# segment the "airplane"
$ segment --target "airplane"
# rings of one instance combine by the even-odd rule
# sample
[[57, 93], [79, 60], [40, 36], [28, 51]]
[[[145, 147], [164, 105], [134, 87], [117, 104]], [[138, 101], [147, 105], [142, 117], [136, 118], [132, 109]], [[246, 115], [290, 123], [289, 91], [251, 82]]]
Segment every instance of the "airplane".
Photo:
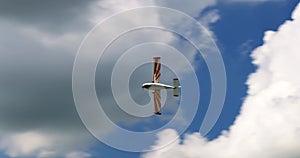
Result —
[[161, 115], [161, 104], [160, 99], [161, 101], [160, 90], [163, 89], [173, 89], [173, 96], [178, 97], [179, 95], [178, 91], [181, 86], [179, 86], [179, 83], [178, 78], [174, 78], [173, 81], [173, 86], [165, 84], [160, 83], [160, 74], [161, 76], [160, 70], [161, 68], [160, 57], [155, 57], [153, 58], [154, 62], [154, 68], [152, 82], [150, 83], [146, 83], [142, 84], [142, 88], [148, 89], [148, 90], [152, 91], [152, 92], [154, 96], [154, 108], [155, 112], [154, 113], [158, 115]]

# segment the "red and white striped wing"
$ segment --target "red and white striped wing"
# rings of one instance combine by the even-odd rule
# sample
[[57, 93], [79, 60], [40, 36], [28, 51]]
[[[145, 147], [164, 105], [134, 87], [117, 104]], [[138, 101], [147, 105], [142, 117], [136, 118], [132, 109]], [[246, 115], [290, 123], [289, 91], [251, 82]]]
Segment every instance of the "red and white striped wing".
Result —
[[160, 99], [161, 101], [160, 90], [156, 90], [153, 92], [154, 96], [154, 106], [155, 114], [161, 115], [159, 114], [161, 114], [161, 103]]
[[160, 75], [161, 64], [160, 63], [160, 57], [155, 57], [153, 58], [154, 60], [154, 64], [153, 79], [154, 84], [155, 83], [159, 83]]

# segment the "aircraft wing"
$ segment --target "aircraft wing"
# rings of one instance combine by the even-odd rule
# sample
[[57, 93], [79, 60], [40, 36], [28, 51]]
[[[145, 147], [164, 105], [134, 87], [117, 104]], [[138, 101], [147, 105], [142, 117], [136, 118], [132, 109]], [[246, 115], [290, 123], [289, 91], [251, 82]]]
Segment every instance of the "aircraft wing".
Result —
[[153, 79], [153, 83], [159, 83], [160, 77], [160, 70], [161, 68], [160, 57], [156, 57], [152, 58], [154, 59], [154, 64]]
[[161, 103], [160, 99], [161, 101], [160, 90], [156, 90], [153, 92], [154, 98], [154, 106], [155, 114], [160, 115], [161, 115]]

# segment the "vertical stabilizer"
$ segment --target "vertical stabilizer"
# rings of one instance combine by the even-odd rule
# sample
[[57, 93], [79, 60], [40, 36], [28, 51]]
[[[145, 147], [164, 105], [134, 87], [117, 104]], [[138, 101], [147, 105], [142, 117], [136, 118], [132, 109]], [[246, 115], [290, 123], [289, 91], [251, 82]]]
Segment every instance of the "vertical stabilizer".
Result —
[[178, 97], [179, 95], [179, 83], [178, 78], [174, 78], [173, 81], [173, 85], [174, 87], [173, 92], [173, 96], [174, 96]]

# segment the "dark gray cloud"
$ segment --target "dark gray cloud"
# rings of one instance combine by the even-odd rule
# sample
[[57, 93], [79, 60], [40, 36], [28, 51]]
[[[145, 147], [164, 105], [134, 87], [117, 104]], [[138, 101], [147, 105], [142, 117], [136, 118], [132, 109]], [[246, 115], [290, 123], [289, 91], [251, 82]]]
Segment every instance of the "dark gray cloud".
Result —
[[[47, 68], [47, 66], [37, 65], [41, 69], [45, 68], [47, 70], [43, 71], [32, 72], [20, 67], [18, 72], [6, 73], [1, 73], [4, 75], [1, 79], [1, 90], [3, 95], [1, 95], [1, 109], [0, 113], [1, 125], [6, 127], [1, 129], [10, 129], [19, 131], [37, 128], [54, 127], [58, 129], [67, 128], [72, 128], [82, 126], [73, 103], [71, 84], [71, 72], [67, 71], [64, 71], [65, 75], [59, 74], [60, 72], [55, 73], [53, 69], [60, 69], [61, 66], [67, 66], [71, 69], [70, 65], [56, 62], [56, 66], [52, 66], [52, 68]], [[17, 68], [19, 65], [15, 64]]]
[[[81, 40], [81, 36], [69, 47], [54, 46], [50, 47], [44, 45], [40, 40], [40, 35], [35, 35], [29, 36], [19, 31], [20, 26], [14, 26], [10, 24], [6, 24], [2, 22], [0, 33], [7, 38], [0, 38], [0, 52], [0, 72], [1, 76], [0, 81], [0, 131], [13, 132], [24, 132], [29, 130], [40, 129], [64, 132], [76, 130], [83, 132], [87, 132], [76, 111], [72, 94], [72, 70], [76, 52]], [[121, 38], [115, 50], [117, 55], [107, 54], [104, 65], [100, 65], [104, 68], [105, 75], [101, 72], [98, 81], [97, 88], [102, 94], [102, 98], [105, 103], [105, 108], [111, 119], [117, 121], [125, 118], [128, 120], [129, 116], [119, 109], [111, 94], [110, 82], [103, 82], [110, 78], [111, 70], [116, 61], [123, 51], [118, 51], [125, 46], [132, 45], [146, 41], [155, 41], [156, 37], [154, 39], [142, 37], [147, 37], [154, 32], [148, 33], [138, 32]], [[139, 92], [132, 95], [142, 95], [149, 101], [146, 91], [142, 91], [140, 81], [140, 85], [134, 87], [133, 92]], [[151, 70], [148, 75], [138, 74], [140, 80], [144, 81], [151, 80]], [[144, 98], [138, 97], [134, 96], [134, 98]], [[105, 67], [111, 68], [106, 70]], [[158, 33], [163, 34], [159, 30]], [[141, 99], [137, 101], [143, 102]], [[150, 76], [150, 78], [143, 77]]]
[[25, 24], [41, 28], [51, 32], [57, 32], [59, 33], [68, 31], [72, 31], [80, 29], [85, 29], [90, 25], [86, 16], [90, 13], [91, 5], [97, 1], [95, 0], [75, 0], [71, 1], [63, 0], [43, 1], [37, 0], [28, 0], [24, 1], [12, 0], [0, 0], [0, 18], [16, 22], [18, 24]]
[[[7, 138], [7, 136], [17, 133], [24, 133], [30, 131], [36, 131], [45, 134], [51, 140], [60, 140], [59, 144], [52, 148], [55, 152], [64, 153], [86, 145], [86, 141], [92, 138], [87, 131], [81, 121], [76, 111], [73, 100], [71, 82], [72, 84], [72, 67], [77, 47], [80, 42], [80, 38], [74, 40], [74, 45], [65, 47], [63, 46], [55, 46], [49, 47], [39, 40], [45, 36], [28, 33], [22, 31], [22, 26], [10, 24], [0, 20], [0, 34], [2, 35], [0, 39], [0, 91], [0, 144], [2, 137]], [[14, 144], [9, 144], [14, 150]]]

